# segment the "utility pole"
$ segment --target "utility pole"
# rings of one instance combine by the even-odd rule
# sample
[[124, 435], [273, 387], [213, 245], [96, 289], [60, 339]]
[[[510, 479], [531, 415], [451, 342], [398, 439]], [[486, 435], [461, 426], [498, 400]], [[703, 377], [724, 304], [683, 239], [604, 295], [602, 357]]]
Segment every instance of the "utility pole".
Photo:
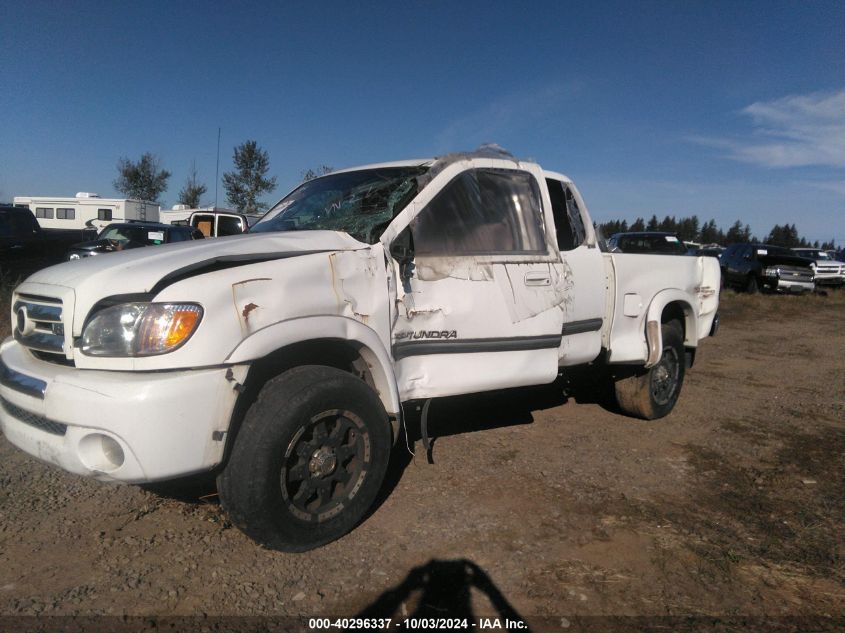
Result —
[[214, 207], [216, 211], [218, 204], [218, 197], [219, 175], [219, 161], [220, 143], [221, 129], [222, 128], [218, 127], [217, 152], [216, 168], [215, 189], [215, 200]]

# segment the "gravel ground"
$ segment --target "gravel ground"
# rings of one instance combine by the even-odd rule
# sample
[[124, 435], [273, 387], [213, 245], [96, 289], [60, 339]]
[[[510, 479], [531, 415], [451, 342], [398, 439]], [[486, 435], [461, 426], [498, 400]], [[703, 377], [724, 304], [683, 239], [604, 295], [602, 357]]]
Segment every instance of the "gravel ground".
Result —
[[402, 447], [397, 450], [381, 503], [361, 526], [339, 541], [305, 554], [285, 554], [261, 549], [228, 523], [212, 488], [198, 484], [178, 491], [107, 485], [69, 475], [29, 458], [0, 437], [0, 615], [281, 615], [324, 616], [436, 614], [554, 616], [553, 631], [582, 616], [842, 616], [845, 612], [845, 315], [845, 291], [825, 297], [743, 296], [726, 292], [720, 335], [704, 342], [676, 409], [667, 419], [645, 423], [620, 416], [582, 385], [564, 395], [563, 384], [435, 401], [429, 418], [435, 464], [428, 464], [418, 440], [415, 459]]

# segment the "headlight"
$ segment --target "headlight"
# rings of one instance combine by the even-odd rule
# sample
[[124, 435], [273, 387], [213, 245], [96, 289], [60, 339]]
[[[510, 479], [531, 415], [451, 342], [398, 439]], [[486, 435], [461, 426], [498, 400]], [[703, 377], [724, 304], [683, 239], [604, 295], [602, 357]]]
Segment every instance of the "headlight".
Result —
[[769, 267], [764, 270], [763, 274], [767, 277], [779, 277], [780, 275], [780, 269], [776, 267]]
[[203, 312], [200, 306], [192, 304], [148, 303], [127, 303], [100, 310], [86, 325], [81, 338], [81, 350], [85, 355], [115, 357], [125, 357], [157, 355], [175, 350], [189, 339], [200, 322]]

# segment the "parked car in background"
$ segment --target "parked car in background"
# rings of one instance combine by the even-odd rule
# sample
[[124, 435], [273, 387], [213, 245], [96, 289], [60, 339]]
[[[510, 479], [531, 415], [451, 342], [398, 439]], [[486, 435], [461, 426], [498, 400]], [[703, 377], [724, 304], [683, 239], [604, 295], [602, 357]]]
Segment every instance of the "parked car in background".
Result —
[[811, 292], [815, 289], [814, 279], [813, 260], [798, 256], [788, 249], [772, 245], [751, 243], [729, 245], [720, 258], [724, 285], [752, 293], [764, 290], [795, 293]]
[[666, 232], [629, 232], [613, 234], [607, 242], [611, 252], [651, 254], [687, 255], [687, 249], [676, 233]]
[[68, 239], [67, 235], [52, 233], [43, 231], [31, 210], [23, 206], [0, 205], [0, 273], [16, 276], [29, 274], [38, 269], [61, 261], [66, 249], [76, 239]]
[[111, 224], [104, 228], [95, 240], [78, 243], [73, 245], [67, 255], [69, 261], [112, 252], [162, 244], [188, 241], [205, 238], [201, 232], [191, 227], [154, 223], [133, 222]]
[[814, 260], [813, 266], [815, 274], [815, 281], [816, 285], [837, 286], [842, 286], [845, 282], [845, 262], [837, 260], [824, 250], [812, 248], [793, 248], [792, 250], [796, 255]]

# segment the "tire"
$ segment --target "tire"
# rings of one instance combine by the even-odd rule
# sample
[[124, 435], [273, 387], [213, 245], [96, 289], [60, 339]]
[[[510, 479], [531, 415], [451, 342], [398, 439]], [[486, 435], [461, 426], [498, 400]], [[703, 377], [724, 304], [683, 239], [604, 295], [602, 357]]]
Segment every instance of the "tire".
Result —
[[747, 281], [745, 290], [750, 294], [757, 294], [760, 290], [758, 282], [756, 276], [750, 275]]
[[355, 376], [334, 368], [321, 366], [303, 366], [288, 371], [268, 381], [246, 414], [227, 463], [217, 480], [221, 502], [234, 524], [250, 537], [267, 548], [289, 552], [307, 551], [338, 539], [356, 526], [373, 503], [382, 484], [390, 456], [391, 436], [389, 421], [381, 402], [371, 388]]
[[663, 347], [660, 360], [651, 368], [638, 371], [634, 374], [615, 380], [615, 393], [617, 402], [622, 411], [632, 416], [649, 420], [661, 418], [669, 414], [674, 407], [680, 394], [685, 373], [685, 360], [682, 327], [678, 321], [673, 321], [662, 326]]

